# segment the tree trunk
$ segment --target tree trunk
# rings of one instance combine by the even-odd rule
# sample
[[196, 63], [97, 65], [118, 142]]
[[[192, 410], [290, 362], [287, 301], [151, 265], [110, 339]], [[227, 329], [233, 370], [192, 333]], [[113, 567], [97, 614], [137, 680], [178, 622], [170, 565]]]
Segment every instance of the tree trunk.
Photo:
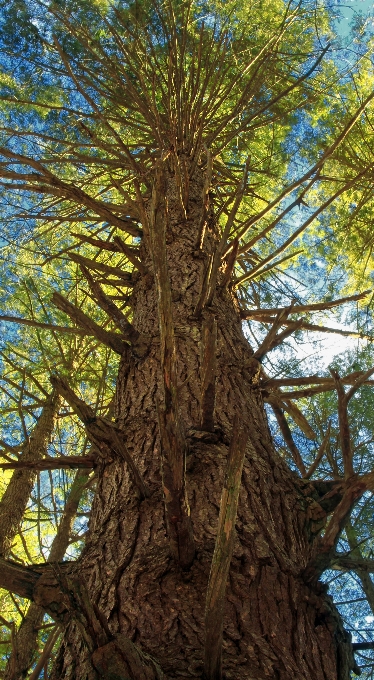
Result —
[[[198, 317], [195, 312], [209, 262], [218, 242], [213, 209], [209, 208], [203, 250], [197, 249], [203, 206], [203, 176], [198, 169], [190, 181], [186, 219], [177, 185], [170, 173], [167, 190], [169, 218], [166, 239], [176, 345], [179, 411], [188, 445], [186, 483], [196, 552], [191, 568], [183, 570], [171, 556], [164, 510], [157, 402], [163, 403], [158, 303], [153, 276], [136, 274], [133, 302], [135, 329], [152, 339], [148, 353], [143, 359], [126, 353], [120, 363], [117, 386], [117, 421], [128, 449], [150, 489], [150, 497], [140, 501], [126, 465], [116, 461], [101, 467], [90, 522], [90, 534], [79, 564], [79, 577], [84, 578], [95, 610], [101, 612], [113, 636], [124, 635], [157, 661], [167, 679], [203, 677], [205, 600], [216, 535], [221, 495], [235, 414], [250, 430], [243, 470], [232, 561], [227, 586], [223, 631], [223, 677], [232, 680], [259, 680], [267, 678], [282, 680], [348, 680], [351, 661], [349, 640], [323, 584], [307, 585], [302, 578], [325, 513], [313, 497], [313, 484], [300, 481], [275, 451], [257, 381], [259, 365], [244, 335], [235, 294], [228, 288], [218, 286], [224, 275], [220, 268], [212, 302]], [[85, 642], [80, 629], [74, 622], [68, 626], [53, 673], [53, 680], [93, 680], [99, 677], [141, 680], [158, 674], [138, 674], [123, 663], [123, 671], [104, 669], [109, 647], [97, 645], [95, 654]], [[202, 324], [212, 314], [217, 326], [214, 432], [200, 430], [200, 422], [210, 422], [201, 415], [202, 391]], [[143, 263], [152, 271], [149, 243], [146, 234], [141, 247]]]
[[[36, 477], [36, 472], [31, 469], [20, 469], [14, 471], [0, 502], [0, 556], [8, 556], [12, 543], [19, 529]], [[19, 460], [23, 462], [35, 462], [46, 456], [48, 444], [52, 435], [59, 406], [59, 396], [54, 390], [46, 401], [39, 418], [28, 440], [24, 442]]]
[[[45, 612], [43, 608], [36, 603], [31, 602], [14, 640], [13, 648], [4, 672], [4, 680], [22, 680], [26, 677], [34, 658], [37, 644], [38, 630], [42, 624]], [[89, 472], [83, 469], [77, 471], [69, 495], [56, 535], [52, 543], [48, 560], [52, 563], [61, 561], [64, 557], [69, 544], [73, 522], [74, 522], [80, 500], [89, 476]]]

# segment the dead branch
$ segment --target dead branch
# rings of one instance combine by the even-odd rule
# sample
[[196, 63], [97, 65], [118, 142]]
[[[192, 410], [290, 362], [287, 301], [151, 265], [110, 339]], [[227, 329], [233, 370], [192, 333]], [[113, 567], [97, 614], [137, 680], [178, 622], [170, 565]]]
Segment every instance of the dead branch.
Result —
[[345, 479], [348, 479], [354, 475], [353, 460], [353, 452], [348, 417], [348, 403], [352, 397], [357, 391], [374, 372], [374, 367], [361, 374], [355, 381], [352, 387], [345, 393], [339, 374], [330, 368], [330, 372], [334, 379], [338, 397], [338, 411], [340, 435], [340, 439], [343, 461]]
[[364, 642], [352, 643], [352, 647], [353, 651], [358, 651], [362, 650], [362, 651], [366, 650], [370, 650], [374, 649], [374, 641], [370, 642]]
[[[307, 305], [294, 305], [292, 308], [292, 312], [290, 311], [287, 313], [296, 313], [314, 311], [320, 311], [342, 305], [348, 302], [357, 301], [362, 299], [372, 292], [368, 290], [362, 293], [351, 296], [344, 297], [337, 300], [323, 303], [315, 303]], [[291, 310], [289, 306], [285, 308], [273, 308], [263, 309], [241, 310], [241, 319], [248, 319], [259, 315], [264, 316], [267, 314], [272, 315], [276, 315], [283, 311]]]
[[239, 246], [239, 239], [234, 239], [233, 246], [226, 259], [226, 267], [220, 284], [220, 288], [223, 289], [227, 287], [230, 282], [234, 269], [238, 252]]
[[87, 435], [90, 440], [101, 453], [104, 461], [110, 462], [114, 453], [117, 457], [125, 461], [130, 471], [134, 483], [142, 498], [149, 497], [149, 492], [139, 471], [128, 451], [123, 439], [124, 433], [116, 428], [107, 420], [101, 416], [96, 416], [92, 408], [76, 395], [64, 379], [55, 375], [49, 377], [52, 384], [73, 409], [85, 426]]
[[283, 394], [278, 395], [282, 398], [283, 409], [288, 412], [298, 426], [308, 439], [314, 440], [317, 439], [316, 435], [309, 423], [303, 414], [298, 407], [294, 404], [287, 398], [288, 395]]
[[[337, 334], [348, 337], [357, 337], [371, 341], [374, 341], [374, 337], [363, 333], [358, 331], [353, 331], [340, 329], [313, 324], [303, 321], [299, 329], [316, 332]], [[267, 324], [275, 322], [275, 317], [267, 316], [269, 315], [264, 314], [262, 318], [260, 315], [253, 318], [253, 320], [258, 322]], [[294, 322], [291, 320], [285, 320], [281, 325], [290, 325]]]
[[206, 600], [205, 621], [204, 676], [207, 680], [222, 680], [222, 636], [226, 586], [232, 555], [235, 531], [235, 525], [243, 465], [249, 434], [249, 428], [241, 422], [237, 415], [234, 420], [232, 437], [228, 456], [227, 469], [222, 493], [215, 546], [210, 573]]
[[38, 680], [40, 674], [43, 668], [48, 661], [52, 653], [54, 645], [57, 641], [59, 636], [61, 633], [61, 628], [57, 625], [51, 632], [44, 646], [43, 652], [41, 654], [33, 670], [28, 679], [29, 680]]
[[48, 457], [38, 461], [22, 461], [22, 460], [4, 463], [0, 463], [0, 469], [28, 469], [38, 471], [57, 469], [92, 468], [95, 464], [95, 457], [86, 455], [84, 456], [72, 456]]
[[64, 312], [76, 323], [87, 332], [95, 337], [100, 342], [114, 350], [117, 353], [121, 355], [125, 352], [126, 346], [119, 335], [111, 331], [107, 331], [101, 327], [77, 307], [66, 299], [59, 292], [54, 292], [51, 301], [57, 308]]
[[79, 234], [74, 232], [70, 232], [71, 236], [78, 239], [82, 242], [91, 244], [95, 247], [109, 251], [118, 253], [120, 251], [117, 245], [111, 241], [105, 241], [101, 239], [95, 238], [88, 235]]
[[0, 321], [10, 322], [28, 326], [56, 331], [81, 335], [87, 335], [91, 334], [81, 328], [76, 328], [56, 325], [35, 321], [31, 319], [27, 319], [23, 318], [4, 315], [0, 315]]
[[89, 271], [81, 264], [80, 267], [83, 274], [87, 281], [93, 296], [97, 303], [108, 315], [114, 322], [121, 331], [125, 339], [130, 342], [136, 355], [142, 357], [147, 352], [149, 345], [149, 339], [139, 333], [127, 319], [123, 313], [102, 290], [98, 282], [94, 280]]
[[134, 266], [140, 271], [142, 275], [147, 275], [148, 271], [146, 267], [136, 255], [133, 249], [124, 242], [119, 236], [115, 236], [113, 240], [115, 245], [116, 245], [118, 250], [123, 253]]
[[365, 571], [369, 573], [374, 573], [374, 559], [353, 557], [348, 555], [349, 556], [342, 556], [338, 555], [333, 557], [331, 563], [330, 568], [334, 569], [352, 571]]
[[[333, 379], [328, 377], [322, 377], [314, 375], [310, 376], [306, 376], [295, 378], [267, 378], [262, 381], [262, 385], [265, 387], [279, 387], [305, 385], [318, 385], [327, 386], [334, 388], [335, 384]], [[363, 371], [356, 371], [341, 378], [341, 382], [344, 384], [355, 384], [356, 380], [365, 374]], [[374, 384], [374, 380], [365, 380], [365, 384]]]
[[105, 274], [119, 277], [123, 281], [122, 286], [133, 286], [132, 277], [131, 272], [124, 271], [119, 267], [113, 267], [80, 255], [78, 254], [69, 252], [68, 254], [69, 258], [78, 264], [83, 266], [88, 269], [103, 273]]
[[0, 557], [0, 587], [27, 599], [33, 599], [34, 588], [40, 577], [40, 573], [33, 571], [31, 567], [26, 567], [18, 563], [7, 560]]
[[327, 569], [332, 559], [335, 555], [335, 549], [340, 535], [351, 512], [353, 507], [366, 491], [373, 488], [374, 484], [374, 473], [372, 472], [359, 478], [354, 477], [345, 482], [345, 486], [342, 497], [325, 529], [325, 533], [316, 546], [314, 555], [305, 569], [304, 576], [307, 582], [316, 582], [326, 568]]
[[288, 337], [297, 330], [299, 329], [302, 323], [302, 320], [298, 320], [293, 323], [286, 329], [280, 333], [276, 334], [277, 329], [282, 325], [281, 321], [277, 318], [272, 327], [259, 348], [256, 351], [253, 356], [259, 361], [270, 351], [278, 346]]
[[214, 430], [215, 385], [216, 377], [216, 355], [217, 333], [217, 324], [216, 320], [212, 314], [207, 314], [203, 320], [201, 334], [201, 403], [200, 424], [202, 431], [213, 432]]
[[209, 192], [211, 187], [212, 173], [213, 159], [211, 151], [207, 147], [206, 151], [207, 155], [207, 167], [205, 173], [203, 192], [203, 203], [202, 212], [198, 229], [197, 249], [202, 250], [204, 239], [207, 221], [208, 210], [209, 202]]
[[302, 459], [301, 455], [293, 439], [292, 434], [286, 419], [282, 410], [274, 403], [270, 402], [273, 411], [276, 418], [281, 431], [283, 437], [291, 453], [294, 462], [303, 477], [305, 476], [306, 472], [305, 466]]
[[210, 254], [208, 257], [207, 265], [204, 273], [201, 292], [193, 314], [194, 317], [199, 318], [205, 305], [208, 292], [209, 282], [210, 281], [213, 262], [213, 255]]
[[345, 392], [338, 373], [330, 368], [330, 372], [334, 379], [338, 398], [338, 416], [339, 420], [340, 442], [342, 454], [344, 470], [344, 475], [345, 479], [348, 479], [354, 475], [353, 460], [353, 455], [347, 408], [348, 404], [348, 396]]
[[[103, 220], [136, 237], [142, 236], [142, 231], [133, 224], [120, 218], [109, 209], [107, 204], [89, 195], [78, 186], [65, 182], [52, 173], [39, 162], [34, 159], [12, 151], [2, 146], [0, 153], [11, 161], [17, 161], [25, 167], [31, 167], [37, 172], [27, 173], [1, 170], [0, 175], [4, 178], [8, 178], [22, 182], [19, 188], [40, 193], [57, 196], [67, 199], [84, 206], [91, 210]], [[18, 187], [14, 183], [12, 187]]]
[[321, 461], [327, 446], [329, 440], [331, 429], [331, 421], [329, 421], [327, 429], [325, 435], [321, 444], [318, 450], [315, 460], [309, 468], [304, 477], [305, 479], [309, 479], [315, 471]]
[[237, 186], [234, 196], [234, 203], [227, 218], [227, 221], [220, 239], [214, 254], [208, 284], [208, 288], [205, 302], [203, 306], [210, 306], [213, 300], [216, 288], [218, 272], [221, 265], [223, 254], [237, 213], [240, 207], [247, 185], [249, 166], [250, 159], [247, 158], [245, 165], [241, 182]]

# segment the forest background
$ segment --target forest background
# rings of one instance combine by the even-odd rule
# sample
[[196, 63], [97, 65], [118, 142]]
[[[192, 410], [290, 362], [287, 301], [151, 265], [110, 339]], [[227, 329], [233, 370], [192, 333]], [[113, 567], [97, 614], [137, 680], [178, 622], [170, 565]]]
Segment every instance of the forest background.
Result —
[[[234, 231], [239, 196], [244, 217], [267, 209], [271, 219], [264, 231], [248, 239], [234, 269], [240, 305], [251, 321], [243, 320], [244, 331], [253, 348], [263, 348], [276, 321], [262, 310], [306, 304], [306, 314], [297, 327], [284, 326], [284, 342], [276, 342], [263, 359], [265, 376], [290, 394], [279, 406], [279, 397], [268, 395], [267, 408], [269, 423], [279, 454], [303, 478], [341, 479], [343, 468], [340, 376], [351, 376], [350, 381], [366, 379], [349, 403], [350, 433], [356, 472], [363, 475], [374, 470], [374, 382], [369, 373], [374, 364], [373, 291], [374, 234], [373, 167], [373, 18], [349, 11], [350, 29], [344, 26], [344, 5], [278, 4], [275, 11], [309, 15], [303, 50], [322, 54], [298, 101], [286, 99], [265, 113], [249, 151], [238, 135], [227, 153], [215, 157], [216, 188], [224, 215]], [[15, 2], [2, 5], [2, 48], [0, 82], [1, 302], [0, 455], [0, 554], [21, 565], [77, 559], [84, 543], [97, 477], [90, 458], [92, 442], [68, 399], [60, 397], [49, 381], [63, 378], [96, 415], [112, 418], [119, 354], [101, 338], [97, 326], [112, 334], [116, 323], [106, 315], [109, 298], [131, 322], [131, 309], [122, 287], [133, 264], [139, 266], [136, 253], [139, 239], [134, 226], [131, 236], [105, 219], [105, 215], [73, 214], [69, 202], [59, 196], [44, 198], [19, 183], [35, 181], [26, 174], [24, 155], [46, 151], [64, 122], [57, 113], [67, 102], [82, 107], [83, 94], [60, 50], [65, 72], [43, 73], [37, 56], [43, 21], [35, 19], [43, 4]], [[371, 489], [360, 497], [342, 531], [337, 548], [340, 558], [322, 574], [354, 642], [362, 679], [374, 678], [374, 572], [373, 498]], [[2, 677], [49, 677], [62, 629], [39, 606], [8, 590], [0, 590], [0, 672]], [[131, 189], [120, 187], [115, 172], [84, 159], [85, 148], [98, 142], [83, 116], [75, 115], [75, 127], [65, 118], [71, 147], [55, 147], [51, 165], [60, 159], [65, 182], [78, 180], [84, 186], [87, 172], [97, 200], [131, 200]], [[341, 134], [339, 145], [316, 173], [305, 180], [300, 193], [287, 192], [282, 200], [275, 199], [282, 187], [288, 186], [327, 153]], [[62, 295], [97, 324], [91, 331], [58, 294]], [[270, 25], [272, 18], [260, 3], [253, 3], [253, 16]], [[226, 195], [223, 178], [246, 189]], [[107, 295], [106, 303], [97, 304], [100, 294], [92, 281], [92, 273]], [[22, 622], [25, 632], [23, 659], [16, 633]], [[330, 391], [305, 377], [319, 374]], [[293, 79], [299, 78], [313, 62], [305, 60]], [[18, 478], [18, 485], [9, 501], [5, 493]], [[84, 112], [97, 105], [86, 97]], [[331, 302], [340, 298], [349, 300], [336, 307]], [[81, 12], [90, 12], [90, 3], [82, 4]], [[77, 153], [69, 168], [68, 153]], [[76, 457], [70, 465], [61, 457]], [[37, 163], [30, 172], [40, 172]]]

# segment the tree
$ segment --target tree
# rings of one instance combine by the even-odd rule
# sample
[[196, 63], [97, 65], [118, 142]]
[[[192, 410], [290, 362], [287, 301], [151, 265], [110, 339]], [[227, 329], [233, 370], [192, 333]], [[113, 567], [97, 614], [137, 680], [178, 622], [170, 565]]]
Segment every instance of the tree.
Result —
[[[357, 570], [371, 569], [361, 554], [349, 518], [356, 504], [373, 489], [374, 472], [359, 465], [350, 430], [349, 406], [374, 369], [324, 376], [271, 377], [262, 366], [267, 354], [293, 334], [321, 328], [308, 316], [366, 296], [365, 292], [336, 301], [293, 300], [287, 304], [281, 285], [269, 299], [268, 276], [279, 273], [299, 253], [292, 244], [344, 196], [371, 179], [372, 159], [366, 156], [360, 167], [342, 161], [341, 151], [354, 144], [355, 125], [371, 115], [372, 91], [336, 102], [335, 82], [342, 76], [329, 54], [327, 14], [308, 5], [218, 3], [153, 3], [59, 2], [49, 5], [33, 1], [9, 3], [3, 10], [2, 136], [0, 169], [6, 239], [17, 229], [30, 250], [29, 262], [41, 280], [56, 266], [51, 306], [39, 303], [36, 317], [17, 317], [17, 322], [54, 335], [74, 333], [118, 355], [114, 419], [93, 408], [84, 367], [76, 371], [72, 362], [50, 371], [51, 385], [82, 423], [93, 448], [83, 463], [94, 468], [97, 482], [84, 549], [76, 561], [27, 566], [2, 558], [1, 585], [42, 607], [62, 627], [62, 640], [51, 678], [138, 680], [181, 677], [347, 680], [356, 667], [351, 640], [321, 578], [326, 570], [339, 563], [338, 544], [345, 527]], [[310, 394], [337, 391], [340, 456], [321, 478], [317, 468], [330, 444], [327, 423], [322, 424], [323, 440], [318, 451], [302, 451], [285, 411], [310, 440], [318, 439], [289, 388], [304, 385]], [[271, 405], [288, 450], [284, 457], [277, 451], [268, 424], [263, 400]], [[317, 122], [331, 97], [335, 103], [336, 127], [324, 142]], [[268, 329], [253, 350], [243, 329], [243, 319]], [[300, 148], [311, 129], [317, 140], [302, 157]], [[53, 466], [68, 464], [55, 455]], [[2, 466], [23, 466], [22, 459]], [[72, 456], [68, 465], [84, 464]], [[51, 652], [56, 636], [45, 647]]]

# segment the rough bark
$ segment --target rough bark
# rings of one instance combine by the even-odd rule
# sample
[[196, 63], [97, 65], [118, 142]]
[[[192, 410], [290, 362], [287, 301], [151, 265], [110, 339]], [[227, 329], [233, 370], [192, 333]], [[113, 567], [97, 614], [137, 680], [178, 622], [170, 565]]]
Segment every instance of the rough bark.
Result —
[[[219, 507], [234, 419], [237, 414], [249, 431], [239, 497], [233, 553], [227, 585], [223, 629], [222, 675], [228, 680], [347, 680], [353, 663], [349, 638], [322, 583], [305, 584], [302, 575], [313, 554], [313, 541], [324, 524], [325, 510], [307, 493], [310, 486], [291, 472], [275, 450], [268, 426], [259, 381], [259, 366], [244, 335], [237, 301], [230, 287], [220, 285], [225, 271], [219, 268], [211, 307], [217, 326], [214, 432], [201, 431], [201, 349], [203, 314], [195, 314], [219, 240], [211, 206], [205, 207], [204, 180], [199, 168], [190, 179], [188, 203], [181, 201], [181, 190], [170, 172], [166, 194], [168, 203], [167, 264], [173, 307], [179, 416], [188, 447], [186, 482], [196, 553], [189, 571], [183, 570], [171, 556], [164, 511], [157, 404], [164, 400], [160, 353], [160, 339], [156, 286], [151, 276], [134, 275], [133, 324], [138, 332], [153, 338], [147, 356], [126, 356], [120, 364], [117, 386], [116, 416], [127, 446], [150, 491], [150, 497], [142, 500], [136, 495], [127, 467], [118, 460], [102, 465], [90, 521], [90, 531], [78, 571], [113, 640], [122, 635], [138, 649], [156, 659], [166, 679], [202, 677], [205, 635], [203, 614], [217, 530]], [[122, 669], [107, 675], [93, 659], [105, 645], [87, 643], [76, 621], [67, 628], [53, 674], [53, 680], [95, 680], [99, 677], [137, 680], [138, 676], [125, 671], [125, 651]], [[150, 272], [152, 259], [145, 229], [139, 257]], [[203, 247], [196, 251], [201, 234], [202, 213], [206, 224]]]
[[[12, 543], [21, 523], [36, 477], [36, 471], [32, 469], [17, 469], [13, 474], [0, 502], [0, 556], [7, 556], [11, 548]], [[18, 461], [25, 463], [35, 463], [46, 456], [48, 443], [52, 434], [59, 405], [59, 396], [55, 390], [46, 401], [39, 418], [28, 440], [24, 444]]]

